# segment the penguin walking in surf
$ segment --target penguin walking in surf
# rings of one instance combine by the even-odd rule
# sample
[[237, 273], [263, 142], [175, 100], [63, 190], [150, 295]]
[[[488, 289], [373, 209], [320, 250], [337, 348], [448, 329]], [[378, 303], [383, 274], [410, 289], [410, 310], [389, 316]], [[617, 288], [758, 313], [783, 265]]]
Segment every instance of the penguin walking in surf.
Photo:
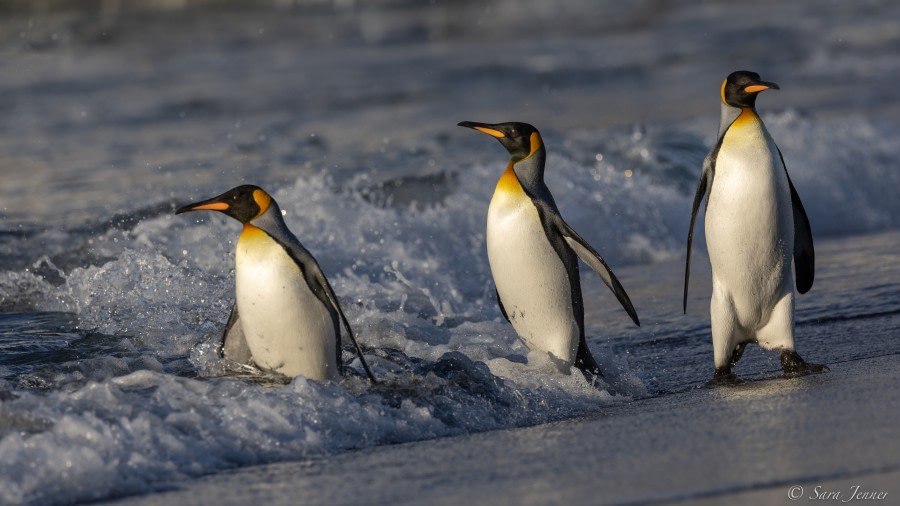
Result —
[[285, 225], [279, 206], [269, 194], [257, 186], [241, 185], [213, 198], [181, 207], [175, 213], [205, 210], [219, 211], [241, 222], [244, 226], [236, 247], [235, 266], [236, 300], [224, 331], [222, 353], [227, 359], [244, 364], [254, 364], [262, 369], [293, 377], [300, 375], [317, 380], [335, 380], [344, 372], [341, 357], [341, 324], [343, 324], [370, 381], [375, 381], [333, 290], [317, 262]]
[[683, 308], [686, 313], [693, 228], [702, 199], [707, 195], [705, 232], [712, 271], [713, 286], [710, 309], [715, 371], [714, 382], [737, 382], [732, 369], [741, 356], [747, 343], [754, 342], [766, 349], [779, 351], [783, 370], [787, 377], [828, 370], [822, 365], [807, 363], [796, 353], [794, 342], [794, 290], [804, 294], [812, 287], [814, 276], [814, 252], [810, 224], [798, 194], [789, 178], [781, 153], [756, 111], [755, 102], [760, 91], [780, 88], [775, 83], [763, 81], [757, 73], [736, 70], [726, 78], [721, 87], [721, 117], [717, 143], [703, 162], [701, 177], [694, 199], [687, 244]]
[[602, 374], [586, 343], [584, 331], [584, 309], [580, 284], [578, 261], [579, 257], [595, 271], [612, 291], [636, 325], [640, 325], [636, 312], [626, 292], [601, 256], [564, 221], [544, 180], [546, 150], [539, 132], [530, 124], [515, 122], [492, 124], [464, 121], [457, 125], [471, 128], [496, 138], [510, 153], [510, 162], [497, 183], [488, 211], [486, 238], [489, 262], [496, 287], [497, 300], [503, 315], [513, 326], [519, 336], [530, 349], [547, 352], [562, 364], [579, 368], [588, 378]]

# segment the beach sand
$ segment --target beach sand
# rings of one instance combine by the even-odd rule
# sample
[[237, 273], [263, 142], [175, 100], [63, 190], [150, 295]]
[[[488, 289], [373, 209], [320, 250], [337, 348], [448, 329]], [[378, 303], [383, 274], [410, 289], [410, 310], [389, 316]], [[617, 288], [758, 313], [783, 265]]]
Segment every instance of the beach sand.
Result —
[[833, 364], [829, 373], [787, 380], [779, 378], [751, 382], [735, 387], [702, 388], [621, 405], [594, 416], [531, 427], [367, 449], [320, 459], [252, 467], [225, 472], [178, 485], [171, 491], [114, 502], [125, 505], [216, 504], [603, 504], [694, 502], [741, 504], [789, 504], [792, 490], [802, 504], [826, 492], [841, 493], [840, 500], [849, 499], [855, 485], [862, 491], [886, 493], [885, 505], [900, 498], [900, 426], [896, 421], [900, 356], [892, 355]]
[[[127, 505], [216, 504], [607, 504], [697, 502], [740, 504], [792, 504], [789, 493], [798, 494], [801, 503], [817, 498], [838, 502], [851, 498], [853, 490], [886, 494], [885, 505], [900, 499], [900, 427], [898, 423], [900, 355], [888, 346], [900, 336], [895, 298], [897, 266], [896, 246], [900, 243], [900, 232], [819, 241], [819, 277], [814, 295], [800, 301], [797, 348], [810, 360], [827, 362], [830, 372], [792, 379], [781, 378], [775, 354], [752, 347], [735, 370], [746, 382], [733, 387], [706, 387], [701, 380], [712, 374], [711, 353], [697, 363], [696, 381], [668, 387], [658, 395], [610, 405], [591, 415], [541, 425], [370, 448], [318, 458], [235, 469], [185, 482], [171, 483], [158, 493], [113, 502]], [[679, 273], [675, 261], [623, 270], [627, 280], [642, 275], [637, 284], [665, 299], [677, 299]], [[698, 299], [708, 299], [704, 253], [697, 254]], [[697, 300], [688, 312], [690, 321], [703, 322], [708, 316]], [[658, 313], [669, 305], [651, 299]], [[664, 318], [650, 313], [647, 322]], [[664, 357], [671, 365], [678, 357]]]

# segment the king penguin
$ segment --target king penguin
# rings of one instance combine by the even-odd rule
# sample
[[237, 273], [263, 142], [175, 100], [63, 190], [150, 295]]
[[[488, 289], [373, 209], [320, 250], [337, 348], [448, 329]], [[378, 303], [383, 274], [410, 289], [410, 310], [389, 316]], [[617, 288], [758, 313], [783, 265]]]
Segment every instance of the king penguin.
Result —
[[579, 275], [578, 256], [590, 266], [613, 292], [636, 325], [640, 325], [636, 312], [626, 292], [601, 256], [569, 225], [564, 221], [544, 180], [546, 152], [540, 133], [530, 124], [515, 122], [492, 124], [464, 121], [457, 125], [471, 128], [496, 138], [510, 152], [510, 162], [497, 183], [488, 211], [486, 237], [488, 258], [496, 288], [497, 301], [503, 315], [530, 349], [547, 352], [566, 367], [576, 366], [588, 377], [603, 376], [586, 343], [584, 329], [584, 310]]
[[737, 382], [731, 370], [741, 356], [747, 343], [754, 342], [767, 350], [779, 350], [783, 371], [787, 377], [828, 370], [822, 365], [807, 363], [796, 353], [794, 342], [794, 289], [803, 294], [811, 289], [814, 277], [814, 251], [810, 224], [798, 194], [787, 172], [782, 155], [756, 111], [755, 102], [760, 91], [780, 88], [776, 83], [762, 81], [757, 73], [737, 70], [727, 77], [721, 87], [721, 117], [717, 143], [703, 162], [700, 181], [694, 198], [687, 243], [683, 308], [686, 313], [693, 228], [701, 202], [708, 194], [705, 222], [705, 234], [712, 271], [711, 324], [715, 370], [714, 382]]
[[251, 185], [241, 185], [213, 198], [181, 207], [175, 213], [205, 210], [219, 211], [241, 222], [244, 227], [236, 246], [235, 263], [236, 299], [223, 335], [223, 354], [227, 359], [244, 364], [254, 364], [262, 369], [293, 377], [300, 375], [317, 380], [335, 380], [343, 371], [341, 356], [341, 322], [351, 340], [370, 381], [375, 381], [335, 294], [317, 262], [284, 223], [281, 210], [275, 200], [261, 188]]

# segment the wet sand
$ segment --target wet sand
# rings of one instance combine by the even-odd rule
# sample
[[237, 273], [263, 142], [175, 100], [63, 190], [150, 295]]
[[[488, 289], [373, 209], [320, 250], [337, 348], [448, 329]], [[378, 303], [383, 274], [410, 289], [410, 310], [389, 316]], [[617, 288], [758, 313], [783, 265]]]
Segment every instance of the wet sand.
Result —
[[702, 388], [621, 405], [596, 416], [525, 428], [367, 449], [321, 459], [239, 469], [176, 485], [171, 491], [115, 502], [124, 505], [221, 504], [607, 504], [693, 502], [744, 504], [788, 504], [791, 487], [803, 487], [799, 503], [832, 491], [848, 499], [855, 485], [862, 491], [888, 493], [885, 505], [900, 497], [900, 427], [895, 421], [900, 398], [895, 386], [900, 378], [900, 355], [892, 355], [834, 364], [829, 373], [799, 378], [756, 381], [734, 387]]
[[[818, 246], [818, 279], [813, 298], [801, 299], [798, 309], [798, 349], [808, 360], [828, 363], [830, 372], [792, 379], [781, 378], [776, 355], [752, 346], [734, 372], [747, 381], [734, 387], [705, 387], [703, 382], [712, 372], [711, 353], [680, 358], [675, 348], [661, 358], [670, 367], [680, 359], [698, 368], [691, 381], [658, 384], [664, 390], [647, 398], [612, 405], [588, 416], [535, 426], [371, 448], [326, 457], [236, 469], [190, 481], [163, 485], [159, 493], [116, 501], [128, 505], [212, 504], [609, 504], [694, 502], [741, 504], [789, 504], [791, 487], [802, 503], [832, 492], [830, 501], [846, 500], [854, 490], [888, 494], [887, 504], [900, 497], [900, 425], [896, 424], [899, 403], [900, 355], [890, 347], [900, 336], [894, 291], [900, 234], [890, 233], [819, 241]], [[647, 321], [660, 320], [680, 293], [676, 261], [623, 269], [625, 279], [643, 276], [634, 284], [657, 294]], [[705, 254], [697, 253], [696, 294], [685, 318], [709, 329], [704, 307], [709, 283]], [[638, 353], [630, 358], [636, 363], [649, 360]], [[659, 375], [671, 374], [661, 365]]]

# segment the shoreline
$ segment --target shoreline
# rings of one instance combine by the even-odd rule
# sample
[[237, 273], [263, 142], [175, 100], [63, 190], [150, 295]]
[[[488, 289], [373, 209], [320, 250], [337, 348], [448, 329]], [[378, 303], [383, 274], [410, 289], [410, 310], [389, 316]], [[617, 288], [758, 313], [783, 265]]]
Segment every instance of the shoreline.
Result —
[[[856, 484], [861, 490], [900, 495], [895, 478], [900, 475], [900, 428], [893, 422], [900, 395], [888, 386], [900, 380], [900, 353], [832, 364], [828, 373], [797, 378], [751, 381], [735, 387], [703, 388], [612, 406], [595, 415], [535, 426], [370, 448], [311, 460], [278, 463], [231, 470], [172, 485], [173, 490], [119, 499], [105, 504], [134, 505], [191, 504], [351, 504], [462, 504], [514, 503], [519, 504], [613, 504], [718, 501], [725, 497], [743, 503], [789, 504], [789, 487], [802, 486], [806, 495], [842, 491], [845, 497]], [[467, 459], [491, 453], [494, 459]]]
[[[823, 491], [850, 493], [848, 487], [861, 485], [898, 496], [900, 490], [887, 488], [900, 471], [900, 429], [895, 423], [900, 396], [892, 387], [900, 376], [900, 356], [887, 345], [900, 336], [895, 305], [882, 297], [891, 298], [890, 272], [900, 231], [822, 241], [818, 296], [798, 311], [800, 344], [811, 360], [823, 360], [832, 369], [827, 373], [783, 380], [771, 354], [752, 347], [736, 372], [746, 383], [732, 387], [702, 387], [698, 380], [713, 372], [708, 362], [666, 353], [667, 367], [701, 367], [704, 373], [682, 377], [682, 385], [660, 384], [662, 390], [650, 396], [604, 406], [591, 414], [538, 425], [371, 447], [325, 456], [227, 470], [186, 481], [155, 484], [158, 493], [112, 499], [109, 504], [141, 505], [184, 504], [242, 504], [264, 501], [268, 504], [415, 504], [504, 503], [528, 504], [720, 502], [723, 496], [738, 504], [790, 504], [789, 487], [802, 486], [807, 496]], [[675, 272], [664, 262], [638, 274], [658, 281], [640, 286], [665, 301], [680, 293], [680, 286], [659, 273]], [[653, 370], [655, 359], [632, 352], [631, 368]], [[657, 314], [647, 316], [663, 322], [672, 309], [657, 300], [649, 299]], [[706, 316], [696, 307], [689, 317], [708, 331]], [[594, 324], [605, 319], [606, 308], [601, 307], [589, 317]], [[602, 287], [587, 287], [586, 296]], [[639, 275], [630, 268], [622, 275]], [[837, 310], [838, 321], [827, 315]]]

